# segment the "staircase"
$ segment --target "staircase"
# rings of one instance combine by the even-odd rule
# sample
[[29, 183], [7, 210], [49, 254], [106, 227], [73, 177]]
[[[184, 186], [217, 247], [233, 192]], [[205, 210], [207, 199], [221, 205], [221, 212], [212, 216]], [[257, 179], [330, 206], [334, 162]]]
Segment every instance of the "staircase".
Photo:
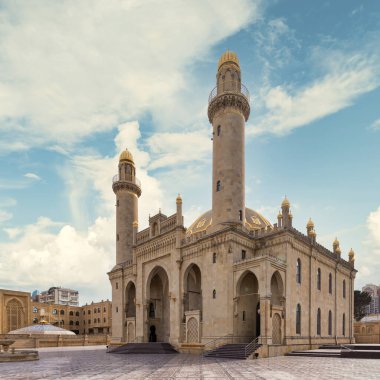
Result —
[[249, 343], [245, 343], [225, 344], [218, 347], [212, 350], [207, 351], [204, 355], [205, 357], [238, 359], [245, 360], [262, 345], [258, 343], [258, 337]]
[[170, 343], [158, 342], [152, 343], [128, 343], [124, 345], [114, 348], [110, 348], [107, 352], [114, 354], [176, 354], [178, 353]]

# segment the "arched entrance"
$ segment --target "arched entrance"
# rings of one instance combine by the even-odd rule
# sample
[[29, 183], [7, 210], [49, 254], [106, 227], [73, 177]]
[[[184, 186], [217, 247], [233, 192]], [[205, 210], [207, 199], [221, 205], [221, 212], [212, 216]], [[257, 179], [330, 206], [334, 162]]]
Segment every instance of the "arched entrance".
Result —
[[272, 321], [272, 343], [275, 344], [281, 344], [282, 340], [281, 327], [281, 318], [279, 314], [277, 313], [276, 312], [273, 316]]
[[6, 306], [7, 320], [7, 330], [10, 331], [18, 329], [25, 326], [25, 316], [24, 309], [22, 304], [19, 300], [15, 299], [11, 299], [7, 304]]
[[271, 279], [271, 302], [272, 306], [282, 306], [283, 296], [284, 287], [283, 286], [283, 282], [280, 273], [277, 271], [275, 271], [272, 276]]
[[[146, 335], [147, 334], [147, 341], [154, 341], [151, 339], [155, 338], [157, 342], [168, 342], [170, 334], [170, 315], [169, 292], [169, 280], [166, 271], [161, 267], [155, 267], [150, 274], [147, 283], [147, 296], [148, 300], [147, 311], [148, 323]], [[154, 329], [154, 334], [151, 333]]]
[[127, 342], [134, 342], [135, 338], [136, 314], [136, 290], [135, 285], [131, 280], [127, 285], [125, 292], [125, 315], [126, 319], [125, 323], [126, 329], [126, 336]]
[[240, 278], [237, 285], [237, 321], [235, 329], [235, 335], [248, 338], [260, 335], [260, 316], [259, 289], [257, 277], [251, 272], [247, 271]]
[[189, 311], [196, 310], [202, 311], [202, 304], [201, 273], [199, 267], [195, 264], [191, 264], [185, 274], [185, 279], [184, 283], [185, 287], [185, 298], [184, 307], [185, 311]]

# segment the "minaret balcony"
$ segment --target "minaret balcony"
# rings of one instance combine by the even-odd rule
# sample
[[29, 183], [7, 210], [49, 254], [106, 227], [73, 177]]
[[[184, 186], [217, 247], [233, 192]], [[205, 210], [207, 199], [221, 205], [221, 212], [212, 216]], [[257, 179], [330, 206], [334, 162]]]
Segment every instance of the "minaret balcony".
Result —
[[123, 178], [125, 179], [121, 178], [119, 174], [117, 174], [113, 176], [112, 181], [112, 187], [114, 191], [115, 192], [120, 189], [125, 189], [133, 192], [137, 194], [138, 198], [141, 194], [141, 183], [139, 179], [135, 177]]
[[209, 96], [208, 115], [211, 124], [215, 115], [221, 110], [231, 107], [237, 109], [241, 112], [244, 117], [245, 121], [247, 121], [249, 117], [250, 111], [250, 97], [248, 89], [241, 83], [237, 81], [225, 82], [220, 82], [211, 92]]
[[237, 94], [241, 95], [245, 97], [248, 103], [250, 102], [250, 95], [248, 90], [246, 86], [243, 84], [239, 82], [235, 81], [228, 81], [226, 82], [222, 82], [217, 85], [211, 92], [209, 96], [208, 102], [209, 104], [216, 98], [221, 95], [233, 94]]

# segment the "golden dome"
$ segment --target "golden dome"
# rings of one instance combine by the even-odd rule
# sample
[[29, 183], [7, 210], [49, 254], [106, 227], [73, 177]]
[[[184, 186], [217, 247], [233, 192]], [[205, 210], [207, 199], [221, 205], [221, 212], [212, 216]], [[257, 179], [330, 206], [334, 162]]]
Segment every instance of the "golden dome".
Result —
[[[272, 227], [269, 221], [263, 216], [257, 212], [251, 209], [247, 208], [245, 210], [245, 222], [244, 224], [247, 229], [252, 230], [259, 230], [268, 226]], [[199, 232], [206, 231], [212, 224], [212, 210], [209, 210], [197, 218], [190, 226], [187, 230], [186, 235], [189, 236], [195, 234]]]
[[310, 217], [309, 220], [306, 226], [308, 228], [314, 228], [314, 223]]
[[333, 243], [333, 247], [338, 247], [339, 245], [339, 241], [337, 239], [337, 237], [336, 237]]
[[219, 60], [218, 65], [218, 70], [224, 62], [233, 62], [239, 66], [239, 60], [236, 53], [228, 50], [227, 51], [223, 53]]
[[119, 161], [122, 161], [127, 160], [133, 162], [134, 162], [132, 154], [127, 150], [129, 149], [125, 149], [120, 155], [119, 157]]
[[339, 246], [338, 246], [335, 251], [336, 253], [341, 254], [341, 250]]
[[281, 207], [285, 207], [289, 208], [290, 207], [290, 203], [287, 197], [285, 195], [285, 197], [281, 205]]
[[176, 203], [178, 204], [182, 203], [182, 199], [180, 194], [179, 193], [176, 199]]
[[352, 248], [351, 248], [348, 255], [349, 255], [350, 260], [354, 258], [355, 254]]
[[277, 218], [282, 219], [282, 215], [280, 211], [279, 212], [277, 216]]

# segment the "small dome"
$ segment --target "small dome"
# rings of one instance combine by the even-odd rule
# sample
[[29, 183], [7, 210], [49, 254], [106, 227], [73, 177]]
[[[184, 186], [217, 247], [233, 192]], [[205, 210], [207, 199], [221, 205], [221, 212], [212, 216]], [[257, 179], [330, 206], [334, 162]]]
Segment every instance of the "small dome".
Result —
[[232, 62], [239, 66], [239, 60], [236, 53], [228, 50], [227, 51], [223, 53], [219, 60], [218, 65], [218, 70], [224, 62]]
[[280, 210], [277, 216], [277, 218], [282, 219], [282, 215]]
[[177, 204], [182, 203], [182, 199], [180, 194], [179, 193], [176, 199], [176, 202]]
[[348, 254], [350, 259], [354, 258], [355, 254], [352, 248], [351, 248], [349, 252], [349, 254]]
[[282, 202], [281, 207], [285, 207], [289, 208], [290, 207], [290, 203], [287, 197], [285, 196], [284, 200]]
[[314, 223], [310, 217], [309, 220], [306, 226], [308, 228], [314, 228]]
[[337, 239], [337, 237], [336, 237], [333, 243], [333, 247], [338, 247], [339, 245], [339, 241]]
[[309, 233], [309, 236], [312, 237], [316, 237], [316, 232], [313, 230], [312, 229]]
[[38, 324], [25, 327], [15, 330], [8, 332], [8, 334], [22, 334], [53, 335], [75, 335], [75, 333], [69, 330], [64, 329], [50, 324], [45, 321], [42, 321], [42, 322]]
[[134, 162], [132, 154], [130, 153], [128, 149], [126, 149], [120, 154], [119, 159], [119, 161], [122, 161], [127, 160], [133, 162]]
[[338, 246], [335, 251], [336, 253], [341, 254], [341, 250], [339, 246]]

